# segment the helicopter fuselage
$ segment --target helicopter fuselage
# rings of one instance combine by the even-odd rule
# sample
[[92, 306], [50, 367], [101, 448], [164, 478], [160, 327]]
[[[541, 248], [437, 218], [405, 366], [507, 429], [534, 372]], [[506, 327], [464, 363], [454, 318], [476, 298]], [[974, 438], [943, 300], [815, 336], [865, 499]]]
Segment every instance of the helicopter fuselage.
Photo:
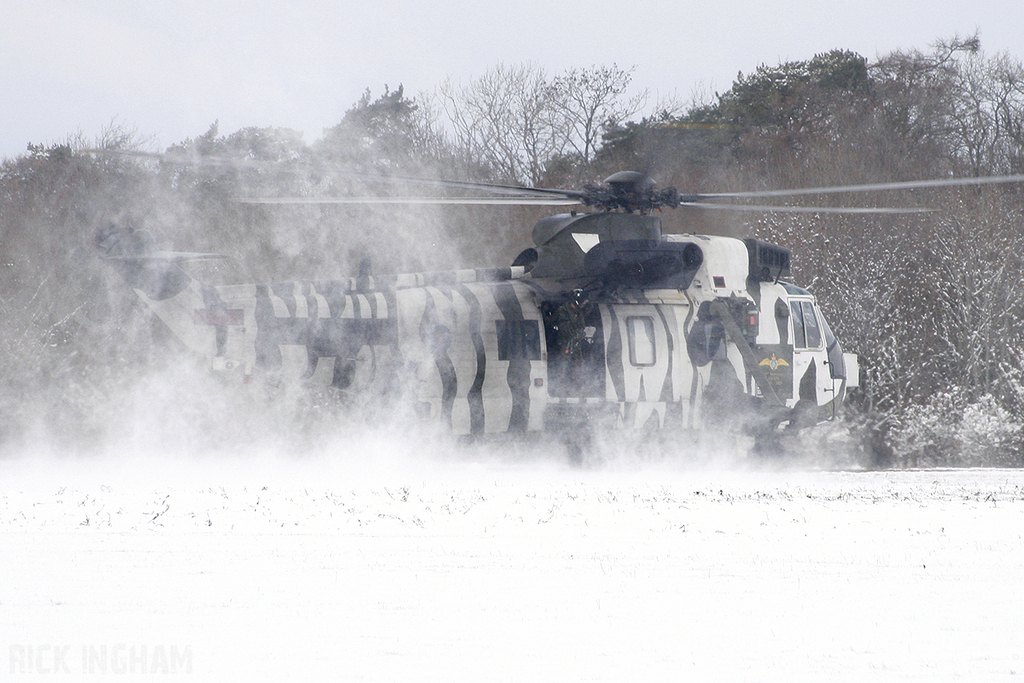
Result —
[[768, 432], [783, 424], [806, 426], [831, 417], [857, 378], [856, 357], [842, 352], [811, 293], [777, 279], [788, 269], [788, 252], [759, 241], [700, 235], [664, 235], [648, 216], [592, 214], [594, 221], [567, 216], [534, 230], [535, 246], [524, 265], [494, 269], [252, 285], [210, 286], [188, 277], [169, 260], [121, 260], [119, 268], [146, 304], [193, 350], [206, 356], [214, 369], [253, 382], [307, 381], [362, 399], [407, 400], [423, 420], [438, 422], [457, 435], [555, 431], [585, 422], [623, 429], [699, 428], [732, 422]]

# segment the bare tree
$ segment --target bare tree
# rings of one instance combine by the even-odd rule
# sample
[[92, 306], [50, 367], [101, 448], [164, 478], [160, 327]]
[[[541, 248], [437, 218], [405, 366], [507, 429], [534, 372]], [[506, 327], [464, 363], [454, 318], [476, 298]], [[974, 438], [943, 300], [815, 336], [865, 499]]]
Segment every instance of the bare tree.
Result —
[[594, 66], [584, 69], [572, 69], [554, 79], [550, 87], [550, 101], [558, 115], [555, 124], [561, 128], [566, 146], [572, 149], [583, 165], [589, 164], [593, 159], [604, 133], [635, 115], [644, 107], [648, 98], [647, 90], [627, 98], [626, 94], [632, 79], [632, 70], [622, 70], [614, 64], [610, 67]]
[[536, 185], [553, 174], [565, 177], [565, 168], [570, 167], [578, 175], [592, 163], [606, 133], [638, 112], [647, 101], [647, 92], [626, 96], [633, 74], [616, 66], [572, 69], [550, 80], [543, 69], [533, 64], [510, 66], [499, 64], [465, 86], [446, 81], [439, 89], [439, 98], [455, 136], [454, 146], [460, 149], [469, 166], [486, 169], [494, 179]]
[[878, 86], [880, 106], [896, 132], [914, 148], [944, 157], [947, 167], [976, 175], [1011, 172], [1020, 169], [1024, 155], [1024, 66], [1004, 53], [990, 58], [982, 52], [979, 38], [975, 35], [965, 39], [957, 37], [937, 42], [929, 53], [914, 51], [891, 53], [872, 65], [872, 74]]
[[542, 179], [545, 161], [561, 152], [562, 141], [556, 130], [551, 100], [552, 92], [543, 68], [533, 64], [509, 66], [500, 63], [463, 87], [447, 81], [440, 86], [439, 93], [442, 107], [452, 126], [456, 147], [460, 149], [469, 167], [483, 167], [496, 179], [509, 182], [536, 184]]

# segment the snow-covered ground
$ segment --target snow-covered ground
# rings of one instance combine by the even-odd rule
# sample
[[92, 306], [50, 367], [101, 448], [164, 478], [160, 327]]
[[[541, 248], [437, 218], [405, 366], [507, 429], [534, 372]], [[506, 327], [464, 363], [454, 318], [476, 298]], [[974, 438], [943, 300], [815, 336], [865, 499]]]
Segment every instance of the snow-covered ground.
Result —
[[571, 469], [556, 458], [503, 459], [482, 454], [385, 456], [364, 443], [365, 451], [307, 457], [18, 456], [0, 460], [0, 672], [10, 680], [119, 679], [275, 681], [354, 680], [384, 681], [975, 680], [1012, 679], [1024, 670], [1024, 471], [999, 470], [855, 472], [790, 470], [740, 464], [695, 467], [672, 459]]

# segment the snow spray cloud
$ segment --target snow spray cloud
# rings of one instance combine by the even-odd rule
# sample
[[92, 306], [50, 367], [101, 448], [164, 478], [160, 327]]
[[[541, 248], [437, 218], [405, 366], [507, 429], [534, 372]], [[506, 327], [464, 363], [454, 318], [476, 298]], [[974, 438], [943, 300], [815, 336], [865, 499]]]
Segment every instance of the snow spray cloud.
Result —
[[[223, 138], [213, 128], [206, 136], [183, 143], [176, 152], [208, 163], [150, 166], [128, 159], [74, 155], [71, 149], [44, 150], [5, 178], [17, 198], [3, 209], [12, 213], [15, 229], [4, 246], [6, 332], [2, 358], [5, 370], [0, 441], [54, 454], [102, 453], [126, 457], [143, 452], [178, 455], [279, 453], [305, 457], [314, 454], [371, 461], [430, 456], [449, 457], [450, 441], [419, 429], [417, 417], [397, 410], [395, 401], [374, 402], [330, 388], [306, 390], [265, 377], [246, 385], [239, 374], [218, 376], [182, 347], [162, 322], [155, 320], [98, 252], [110, 256], [127, 235], [151, 249], [227, 254], [240, 264], [241, 277], [213, 260], [213, 272], [195, 273], [197, 280], [212, 285], [232, 282], [314, 281], [361, 274], [388, 273], [507, 265], [524, 245], [535, 215], [527, 209], [448, 211], [437, 207], [245, 205], [235, 201], [238, 196], [309, 196], [345, 193], [357, 196], [413, 190], [323, 169], [335, 160], [379, 172], [382, 165], [360, 136], [310, 148], [288, 131], [247, 129]], [[531, 444], [499, 443], [492, 456], [574, 453], [589, 464], [621, 467], [639, 465], [677, 454], [691, 461], [726, 464], [738, 461], [742, 446], [711, 444], [708, 436], [649, 439], [598, 428], [574, 442], [580, 435], [540, 436]], [[445, 177], [446, 168], [409, 163], [395, 173]], [[21, 176], [30, 177], [46, 191], [26, 195]]]
[[[325, 171], [311, 161], [343, 162], [379, 173], [381, 165], [367, 162], [358, 138], [344, 146], [310, 148], [289, 131], [247, 129], [223, 138], [214, 127], [205, 135], [172, 148], [171, 154], [211, 164], [158, 163], [124, 156], [76, 154], [76, 147], [132, 149], [137, 143], [123, 138], [42, 149], [5, 167], [2, 181], [12, 198], [0, 207], [7, 230], [3, 244], [0, 301], [5, 319], [0, 356], [5, 382], [0, 391], [0, 443], [5, 453], [94, 454], [172, 454], [280, 452], [298, 455], [332, 453], [357, 457], [412, 451], [445, 452], [444, 440], [408, 429], [415, 421], [385, 405], [366, 405], [328, 390], [303, 391], [270, 382], [243, 383], [213, 375], [145, 308], [118, 274], [100, 257], [127, 234], [150, 249], [226, 254], [239, 266], [234, 273], [220, 261], [189, 264], [207, 270], [195, 276], [208, 284], [330, 279], [356, 275], [364, 263], [373, 274], [446, 269], [511, 262], [489, 235], [509, 233], [481, 223], [479, 213], [453, 220], [442, 208], [248, 206], [234, 201], [239, 196], [373, 195], [382, 192], [381, 183]], [[407, 166], [400, 170], [409, 175], [446, 175], [441, 169]], [[243, 159], [238, 165], [222, 163], [225, 158]]]

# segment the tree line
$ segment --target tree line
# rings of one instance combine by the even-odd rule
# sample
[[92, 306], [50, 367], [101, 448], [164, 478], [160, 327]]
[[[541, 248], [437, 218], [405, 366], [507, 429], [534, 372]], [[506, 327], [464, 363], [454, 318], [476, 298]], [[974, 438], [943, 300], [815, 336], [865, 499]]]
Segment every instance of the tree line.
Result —
[[[154, 362], [155, 331], [96, 258], [97, 244], [114, 230], [143, 227], [169, 248], [234, 255], [246, 278], [259, 281], [353, 275], [369, 253], [380, 273], [504, 264], [526, 244], [530, 227], [544, 212], [528, 207], [267, 206], [238, 203], [238, 197], [369, 195], [425, 191], [394, 179], [440, 178], [553, 187], [579, 187], [621, 170], [644, 170], [664, 185], [692, 192], [797, 188], [1024, 172], [1024, 66], [1008, 54], [986, 55], [976, 36], [939, 41], [927, 50], [895, 51], [874, 61], [843, 49], [740, 74], [728, 90], [690, 102], [656, 101], [632, 88], [632, 71], [612, 65], [574, 69], [552, 76], [536, 64], [496, 65], [465, 84], [446, 81], [432, 91], [409, 97], [403, 87], [365, 94], [315, 142], [282, 128], [248, 128], [222, 135], [217, 125], [168, 149], [163, 160], [81, 153], [87, 147], [132, 151], [146, 148], [139, 134], [113, 125], [95, 142], [75, 138], [51, 147], [36, 145], [0, 166], [0, 306], [5, 324], [0, 336], [0, 363], [6, 379], [0, 398], [0, 441], [17, 439], [38, 423], [60, 423], [73, 441], [94, 428], [86, 406], [102, 399], [112, 380]], [[1024, 299], [1021, 291], [1024, 203], [1019, 184], [822, 195], [799, 201], [806, 205], [926, 206], [936, 210], [919, 214], [861, 215], [714, 212], [683, 208], [663, 216], [667, 230], [760, 237], [792, 249], [795, 281], [813, 290], [847, 350], [861, 357], [862, 387], [851, 395], [843, 425], [858, 435], [867, 460], [875, 464], [1021, 464], [1024, 452]], [[20, 397], [47, 396], [46, 411]]]

